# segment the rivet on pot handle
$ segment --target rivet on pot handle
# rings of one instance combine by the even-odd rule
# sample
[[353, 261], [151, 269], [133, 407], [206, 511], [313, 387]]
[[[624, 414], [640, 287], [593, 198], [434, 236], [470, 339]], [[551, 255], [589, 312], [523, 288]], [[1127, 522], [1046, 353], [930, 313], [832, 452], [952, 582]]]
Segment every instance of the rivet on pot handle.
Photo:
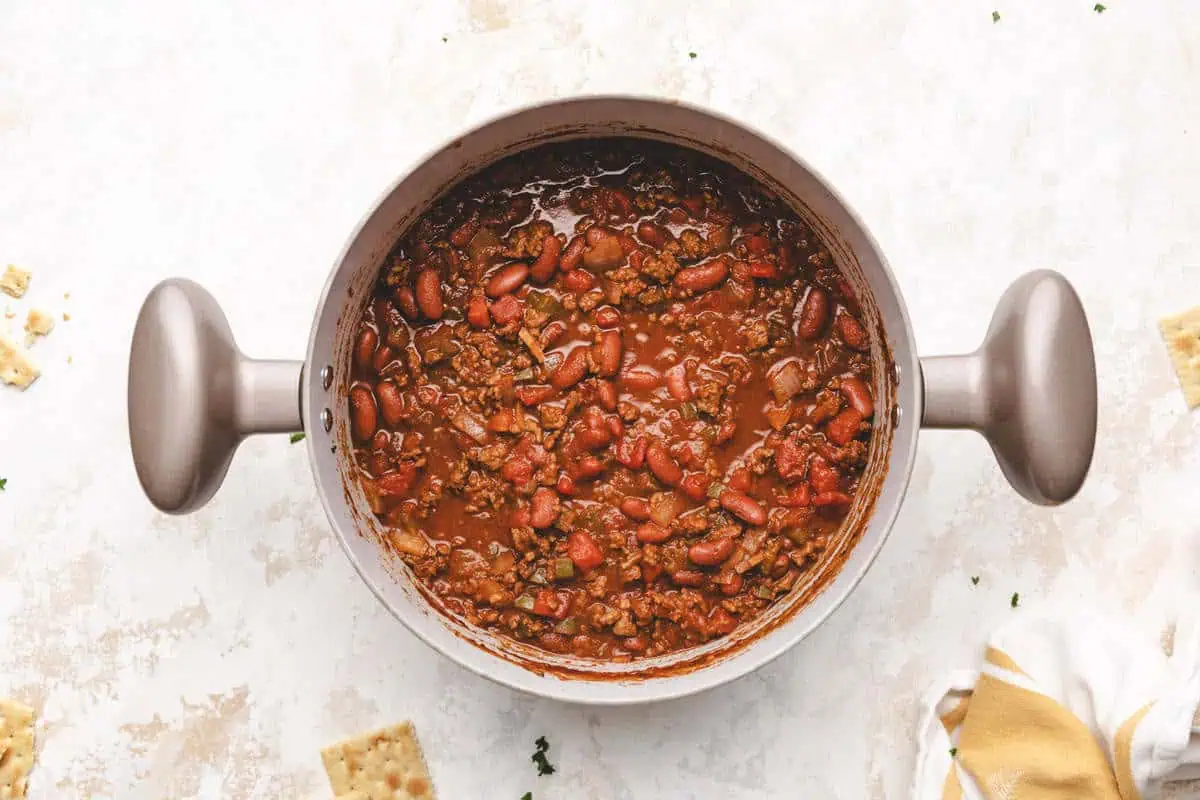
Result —
[[924, 384], [924, 427], [973, 429], [986, 436], [1009, 483], [1028, 500], [1043, 505], [1057, 505], [1074, 497], [1087, 475], [1094, 449], [1097, 419], [1097, 388], [1095, 360], [1089, 325], [1081, 303], [1070, 283], [1059, 273], [1043, 270], [1026, 274], [1013, 283], [1001, 298], [982, 346], [971, 355], [926, 358], [921, 361]]
[[153, 288], [143, 305], [133, 335], [128, 384], [128, 415], [133, 456], [139, 479], [150, 501], [162, 511], [179, 514], [191, 512], [205, 504], [221, 484], [237, 446], [249, 434], [301, 431], [302, 427], [300, 408], [301, 362], [255, 360], [246, 358], [237, 348], [227, 320], [214, 298], [198, 284], [184, 279], [170, 279]]

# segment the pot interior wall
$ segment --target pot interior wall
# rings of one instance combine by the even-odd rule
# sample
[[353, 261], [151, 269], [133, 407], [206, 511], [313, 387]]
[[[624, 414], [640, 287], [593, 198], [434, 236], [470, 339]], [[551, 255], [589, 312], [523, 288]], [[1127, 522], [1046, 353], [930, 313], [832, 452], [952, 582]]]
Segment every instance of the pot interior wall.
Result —
[[[376, 595], [420, 637], [461, 664], [516, 688], [565, 699], [606, 703], [630, 702], [686, 694], [746, 672], [773, 658], [812, 629], [842, 601], [873, 559], [895, 517], [910, 472], [920, 416], [919, 375], [909, 324], [891, 275], [863, 227], [816, 175], [783, 149], [732, 122], [700, 110], [671, 103], [625, 98], [586, 98], [531, 108], [489, 123], [435, 153], [389, 191], [351, 239], [324, 291], [308, 353], [309, 375], [330, 364], [335, 375], [328, 391], [314, 380], [303, 391], [305, 424], [311, 435], [329, 437], [314, 468], [322, 499], [350, 558]], [[790, 200], [798, 212], [817, 230], [856, 290], [872, 335], [877, 415], [869, 465], [853, 511], [842, 529], [841, 540], [801, 584], [758, 619], [728, 637], [682, 653], [625, 664], [594, 663], [513, 643], [453, 620], [433, 608], [400, 559], [382, 545], [386, 534], [369, 510], [353, 475], [347, 401], [349, 355], [355, 328], [383, 260], [403, 230], [452, 184], [498, 159], [549, 141], [615, 135], [663, 140], [701, 150], [737, 166]], [[325, 435], [321, 419], [326, 408], [332, 413], [332, 429]]]

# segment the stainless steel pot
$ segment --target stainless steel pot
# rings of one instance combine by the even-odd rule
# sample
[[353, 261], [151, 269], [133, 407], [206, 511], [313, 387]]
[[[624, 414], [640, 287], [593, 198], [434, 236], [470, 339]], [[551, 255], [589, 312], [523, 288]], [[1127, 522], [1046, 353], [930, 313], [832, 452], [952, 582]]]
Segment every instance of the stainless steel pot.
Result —
[[[1050, 506], [1071, 499], [1086, 477], [1094, 446], [1097, 406], [1094, 354], [1086, 317], [1076, 293], [1062, 276], [1046, 270], [1018, 279], [1002, 297], [983, 346], [970, 355], [919, 359], [900, 290], [874, 240], [842, 199], [805, 163], [786, 149], [729, 119], [673, 102], [623, 97], [594, 97], [539, 105], [491, 121], [435, 152], [389, 190], [351, 236], [320, 297], [304, 362], [256, 361], [241, 355], [217, 302], [197, 284], [179, 278], [161, 283], [147, 298], [134, 331], [129, 378], [129, 419], [134, 460], [144, 490], [158, 509], [183, 514], [202, 506], [217, 490], [239, 441], [251, 434], [305, 431], [318, 492], [343, 549], [382, 603], [426, 643], [473, 671], [519, 690], [570, 701], [616, 704], [673, 698], [727, 682], [764, 664], [801, 640], [845, 599], [873, 561], [898, 513], [912, 467], [920, 427], [973, 429], [987, 437], [1008, 480], [1029, 501]], [[729, 637], [683, 653], [629, 664], [598, 664], [536, 650], [467, 626], [434, 609], [403, 563], [381, 544], [386, 533], [371, 514], [353, 473], [346, 394], [353, 332], [385, 254], [406, 227], [455, 182], [500, 158], [549, 140], [622, 135], [669, 141], [708, 152], [741, 168], [785, 196], [821, 235], [863, 301], [865, 321], [873, 334], [877, 407], [877, 427], [862, 488], [831, 557], [813, 569], [809, 581]]]

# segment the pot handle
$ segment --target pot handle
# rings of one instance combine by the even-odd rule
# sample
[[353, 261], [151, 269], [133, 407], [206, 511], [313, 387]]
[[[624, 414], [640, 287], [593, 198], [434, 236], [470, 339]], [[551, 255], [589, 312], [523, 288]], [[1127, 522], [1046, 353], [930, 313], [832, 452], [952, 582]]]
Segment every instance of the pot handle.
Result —
[[924, 428], [973, 429], [987, 438], [1008, 481], [1024, 498], [1041, 505], [1058, 505], [1074, 497], [1088, 474], [1094, 449], [1097, 423], [1097, 384], [1094, 352], [1086, 314], [1072, 285], [1058, 272], [1041, 270], [1026, 274], [1013, 283], [1000, 300], [981, 348], [970, 355], [924, 358], [920, 361], [924, 385]]
[[190, 513], [205, 504], [220, 486], [237, 447], [246, 436], [258, 433], [283, 433], [303, 430], [299, 403], [303, 362], [248, 359], [238, 350], [225, 315], [211, 294], [193, 281], [171, 278], [154, 287], [144, 302], [133, 334], [128, 381], [128, 416], [132, 453], [139, 480], [150, 501], [160, 510], [174, 514]]

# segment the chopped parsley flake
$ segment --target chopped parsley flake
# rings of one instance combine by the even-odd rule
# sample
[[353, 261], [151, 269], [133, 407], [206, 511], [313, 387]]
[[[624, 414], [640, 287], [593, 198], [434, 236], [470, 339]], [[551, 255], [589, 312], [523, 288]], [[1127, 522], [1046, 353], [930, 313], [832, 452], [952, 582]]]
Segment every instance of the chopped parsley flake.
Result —
[[992, 11], [992, 19], [993, 23], [998, 23], [1001, 17], [1000, 13], [997, 11]]
[[1010, 603], [1012, 608], [1017, 608], [1019, 603], [1019, 593], [1014, 592], [1011, 597]]
[[688, 55], [690, 59], [693, 59], [697, 58], [697, 53], [693, 51], [689, 51]]
[[949, 749], [949, 753], [952, 758], [957, 756], [957, 748], [953, 747]]
[[536, 752], [530, 757], [537, 768], [539, 777], [555, 773], [555, 767], [549, 763], [546, 754], [549, 748], [549, 744], [544, 736], [540, 736], [535, 740]]
[[1102, 13], [1106, 10], [1106, 6], [1100, 3], [1096, 3], [1094, 7], [1094, 11], [1099, 14]]
[[971, 579], [971, 583], [976, 586], [979, 584], [980, 578], [979, 576], [972, 576]]
[[7, 479], [3, 478], [0, 478], [0, 491], [4, 491], [6, 489]]
[[532, 792], [527, 792], [519, 799], [522, 800], [532, 800]]
[[291, 444], [298, 443], [306, 438], [306, 434], [301, 432], [302, 433], [294, 433], [290, 435], [289, 440]]
[[446, 36], [442, 36], [440, 40], [444, 43], [448, 42], [448, 37]]

